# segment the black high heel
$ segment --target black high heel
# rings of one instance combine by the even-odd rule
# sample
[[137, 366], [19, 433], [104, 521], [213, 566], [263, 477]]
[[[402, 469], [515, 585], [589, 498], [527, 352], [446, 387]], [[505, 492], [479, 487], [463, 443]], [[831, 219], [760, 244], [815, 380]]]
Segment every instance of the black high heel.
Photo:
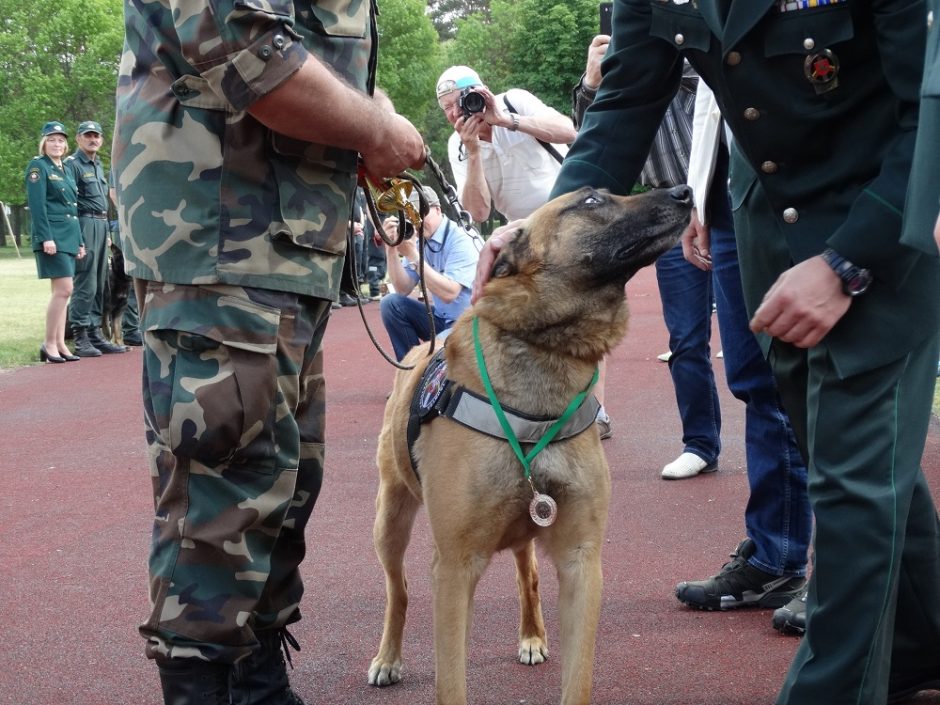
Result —
[[52, 355], [45, 350], [44, 345], [40, 345], [39, 352], [39, 358], [41, 362], [63, 363], [67, 360], [63, 357]]
[[82, 360], [80, 357], [69, 353], [62, 354], [60, 353], [63, 359], [69, 362]]

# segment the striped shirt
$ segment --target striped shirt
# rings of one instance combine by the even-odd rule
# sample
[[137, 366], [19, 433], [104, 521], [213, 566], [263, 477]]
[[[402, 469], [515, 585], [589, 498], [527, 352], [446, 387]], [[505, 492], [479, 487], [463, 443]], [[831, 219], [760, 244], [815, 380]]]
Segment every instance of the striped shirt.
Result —
[[686, 183], [691, 149], [695, 95], [699, 78], [689, 64], [685, 62], [679, 90], [668, 107], [662, 123], [656, 134], [647, 160], [642, 170], [640, 180], [642, 184], [654, 188], [670, 187]]

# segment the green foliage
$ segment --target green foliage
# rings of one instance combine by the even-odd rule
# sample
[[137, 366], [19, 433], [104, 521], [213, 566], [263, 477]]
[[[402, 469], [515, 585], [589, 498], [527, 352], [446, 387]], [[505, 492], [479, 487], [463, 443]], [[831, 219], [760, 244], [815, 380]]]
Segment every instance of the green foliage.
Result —
[[74, 130], [80, 120], [95, 119], [101, 123], [105, 132], [103, 155], [107, 158], [114, 117], [114, 92], [123, 38], [122, 0], [32, 0], [27, 3], [16, 0], [0, 0], [0, 71], [5, 76], [4, 89], [0, 94], [0, 143], [0, 201], [16, 204], [25, 202], [23, 175], [27, 161], [37, 154], [40, 127], [49, 120], [62, 120], [70, 134], [70, 148], [75, 149]]
[[441, 63], [438, 37], [429, 17], [425, 13], [425, 0], [383, 0], [377, 20], [379, 35], [379, 60], [377, 70], [377, 86], [385, 91], [393, 101], [397, 111], [414, 122], [419, 121], [436, 103], [433, 89]]

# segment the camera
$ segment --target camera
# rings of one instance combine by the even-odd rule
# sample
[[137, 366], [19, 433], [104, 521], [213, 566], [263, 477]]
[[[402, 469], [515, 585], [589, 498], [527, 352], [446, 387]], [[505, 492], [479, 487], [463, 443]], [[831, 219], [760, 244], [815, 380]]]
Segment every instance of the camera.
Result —
[[458, 104], [462, 111], [465, 118], [468, 118], [474, 114], [483, 112], [486, 106], [485, 99], [482, 94], [470, 87], [463, 89], [459, 95]]
[[404, 240], [408, 240], [412, 238], [415, 234], [415, 228], [413, 224], [409, 220], [405, 219], [404, 224]]

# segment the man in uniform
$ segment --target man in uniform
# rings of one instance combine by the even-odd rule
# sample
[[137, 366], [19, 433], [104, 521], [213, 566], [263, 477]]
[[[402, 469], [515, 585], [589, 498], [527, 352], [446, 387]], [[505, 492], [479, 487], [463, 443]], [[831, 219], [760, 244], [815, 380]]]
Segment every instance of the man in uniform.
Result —
[[102, 129], [99, 123], [92, 121], [82, 121], [76, 131], [77, 150], [65, 160], [65, 165], [72, 173], [78, 188], [78, 208], [79, 220], [86, 249], [86, 256], [76, 262], [73, 293], [69, 309], [69, 325], [73, 334], [75, 354], [81, 357], [96, 357], [102, 354], [124, 353], [125, 348], [105, 340], [101, 334], [102, 313], [104, 309], [104, 298], [107, 287], [109, 230], [108, 225], [108, 187], [107, 178], [98, 153], [102, 145]]
[[[664, 112], [680, 82], [684, 56], [713, 90], [735, 138], [731, 158], [731, 194], [746, 302], [808, 463], [810, 497], [816, 520], [814, 567], [808, 589], [806, 630], [777, 701], [779, 705], [841, 705], [885, 702], [940, 685], [940, 549], [937, 514], [920, 467], [931, 411], [940, 317], [940, 260], [901, 241], [902, 212], [914, 145], [928, 14], [922, 0], [879, 0], [868, 3], [797, 0], [617, 0], [614, 5], [612, 42], [603, 66], [603, 81], [555, 185], [553, 196], [588, 185], [627, 194], [636, 180]], [[493, 253], [480, 259], [484, 270]]]
[[113, 158], [120, 225], [128, 271], [135, 279], [144, 335], [143, 402], [155, 502], [155, 518], [150, 557], [152, 613], [141, 627], [147, 654], [157, 662], [165, 703], [295, 704], [301, 702], [289, 685], [280, 645], [293, 642], [285, 627], [299, 619], [303, 586], [298, 568], [306, 550], [304, 534], [323, 476], [325, 401], [321, 342], [341, 277], [347, 226], [351, 216], [358, 166], [378, 180], [424, 164], [424, 142], [411, 123], [373, 100], [377, 34], [371, 3], [308, 2], [246, 3], [235, 0], [179, 0], [166, 4], [129, 0], [125, 5], [125, 46], [119, 77]]

